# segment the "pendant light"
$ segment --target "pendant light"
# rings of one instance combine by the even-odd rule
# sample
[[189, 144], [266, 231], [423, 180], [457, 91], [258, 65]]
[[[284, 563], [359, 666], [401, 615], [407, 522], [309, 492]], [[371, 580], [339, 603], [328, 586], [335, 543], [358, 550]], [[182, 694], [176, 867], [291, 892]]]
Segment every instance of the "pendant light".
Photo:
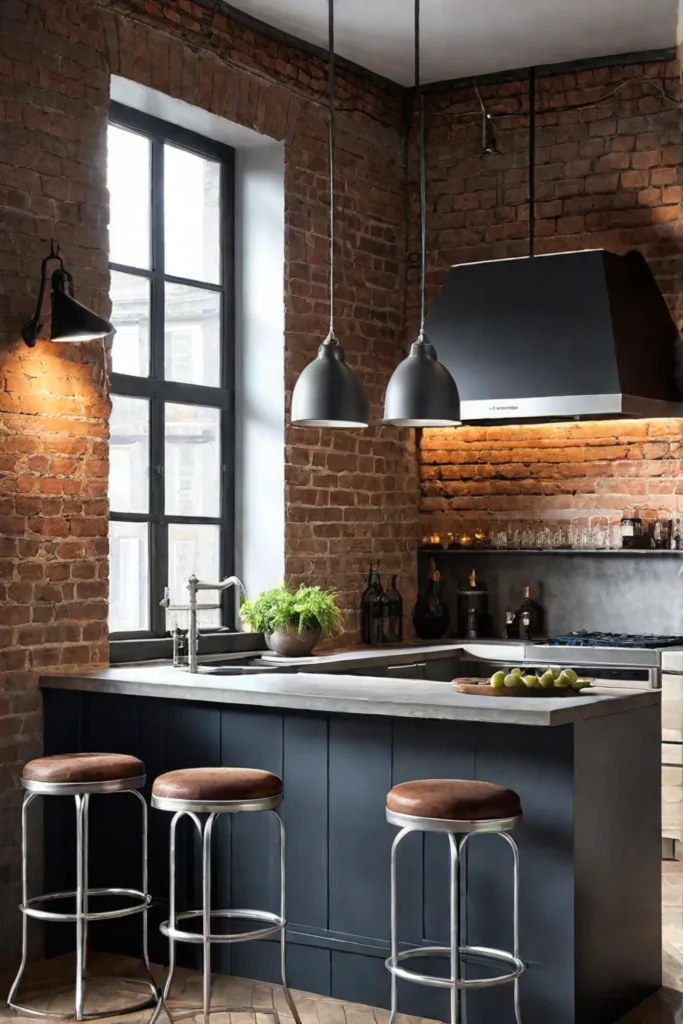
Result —
[[317, 356], [301, 373], [295, 385], [292, 396], [291, 423], [300, 426], [342, 428], [367, 427], [369, 406], [363, 382], [355, 370], [346, 363], [344, 352], [334, 333], [334, 154], [335, 128], [335, 66], [334, 43], [334, 0], [328, 0], [329, 62], [329, 117], [328, 134], [330, 209], [330, 259], [329, 296], [330, 312], [329, 333], [319, 348]]
[[409, 427], [454, 426], [460, 424], [460, 401], [457, 386], [448, 369], [438, 360], [436, 351], [425, 335], [426, 225], [426, 195], [424, 97], [420, 87], [420, 0], [415, 0], [415, 91], [418, 98], [418, 110], [421, 235], [420, 318], [418, 337], [411, 347], [409, 355], [399, 364], [389, 381], [385, 398], [383, 423]]

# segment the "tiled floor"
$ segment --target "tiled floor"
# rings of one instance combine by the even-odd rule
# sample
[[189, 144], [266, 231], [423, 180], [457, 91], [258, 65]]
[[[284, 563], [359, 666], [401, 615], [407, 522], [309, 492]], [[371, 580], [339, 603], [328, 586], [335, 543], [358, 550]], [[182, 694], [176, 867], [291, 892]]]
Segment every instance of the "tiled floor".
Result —
[[[621, 1022], [621, 1024], [683, 1024], [683, 864], [665, 863], [663, 874], [663, 922], [664, 988]], [[218, 1012], [212, 1015], [212, 1024], [276, 1024], [275, 1011], [280, 1015], [281, 1024], [293, 1024], [280, 987], [263, 983], [217, 976], [213, 987], [213, 1005], [241, 1008], [236, 1012]], [[387, 1011], [310, 994], [294, 992], [302, 1024], [388, 1024]], [[130, 969], [130, 960], [109, 957], [92, 960], [92, 972], [117, 979], [94, 990], [85, 1011], [111, 1009], [112, 1016], [104, 1019], [111, 1024], [122, 1019], [116, 1008], [139, 997], [140, 988], [133, 989], [121, 981], [121, 975]], [[36, 1005], [54, 1012], [65, 1011], [72, 1005], [73, 996], [66, 985], [59, 985], [69, 964], [60, 959], [34, 965], [27, 997]], [[174, 1016], [201, 1002], [201, 978], [199, 974], [178, 969], [171, 996], [170, 1007]], [[5, 1008], [0, 1014], [0, 1024], [35, 1023], [35, 1018], [21, 1016]], [[149, 1019], [150, 1011], [145, 1011], [127, 1017], [126, 1024], [142, 1024]], [[399, 1024], [422, 1024], [421, 1019], [399, 1015]], [[201, 1014], [188, 1014], [181, 1018], [191, 1024], [201, 1024]], [[163, 1017], [160, 1024], [168, 1024]]]

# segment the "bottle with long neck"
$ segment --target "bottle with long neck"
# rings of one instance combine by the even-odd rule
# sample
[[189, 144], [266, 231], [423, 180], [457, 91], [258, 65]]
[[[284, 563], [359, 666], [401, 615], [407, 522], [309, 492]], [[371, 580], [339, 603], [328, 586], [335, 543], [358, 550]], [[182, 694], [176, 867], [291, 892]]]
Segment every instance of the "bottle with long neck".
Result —
[[523, 592], [523, 599], [517, 612], [520, 634], [520, 638], [526, 640], [537, 639], [544, 636], [545, 630], [545, 613], [542, 605], [531, 597], [531, 587], [525, 586]]
[[388, 643], [401, 643], [403, 640], [403, 600], [401, 595], [397, 588], [397, 576], [392, 574], [391, 581], [391, 585], [386, 594], [388, 618], [387, 622], [386, 637]]
[[381, 587], [380, 577], [378, 571], [379, 567], [379, 563], [371, 562], [368, 574], [367, 584], [362, 594], [360, 606], [361, 632], [362, 643], [367, 644], [373, 644], [373, 624], [372, 620], [375, 601]]

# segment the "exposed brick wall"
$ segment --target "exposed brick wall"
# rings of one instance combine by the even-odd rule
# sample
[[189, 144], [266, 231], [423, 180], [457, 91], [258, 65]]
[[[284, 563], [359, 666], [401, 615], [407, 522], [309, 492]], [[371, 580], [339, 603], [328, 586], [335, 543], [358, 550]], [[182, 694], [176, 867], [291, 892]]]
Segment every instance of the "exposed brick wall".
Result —
[[[53, 235], [58, 238], [77, 283], [79, 298], [93, 308], [108, 312], [107, 211], [102, 140], [107, 116], [108, 88], [99, 18], [65, 3], [52, 16], [49, 3], [41, 6], [10, 0], [0, 6], [0, 884], [0, 965], [7, 965], [17, 936], [19, 809], [21, 762], [40, 753], [42, 746], [40, 700], [36, 687], [38, 673], [46, 668], [97, 666], [107, 664], [107, 446], [109, 405], [105, 389], [102, 343], [94, 343], [80, 348], [41, 341], [30, 351], [19, 338], [20, 324], [34, 312], [40, 264]], [[40, 846], [31, 857], [32, 874], [40, 875]]]
[[[108, 302], [105, 136], [110, 74], [118, 74], [285, 142], [286, 172], [286, 389], [289, 397], [298, 372], [315, 353], [327, 330], [327, 217], [326, 70], [323, 62], [231, 22], [215, 3], [70, 0], [5, 0], [0, 6], [0, 352], [0, 411], [2, 496], [0, 500], [0, 825], [0, 915], [8, 924], [0, 936], [0, 964], [14, 949], [18, 931], [18, 776], [22, 761], [40, 751], [41, 731], [37, 676], [41, 670], [106, 663], [106, 505], [108, 401], [101, 344], [81, 349], [42, 342], [31, 352], [19, 339], [20, 324], [32, 314], [39, 264], [53, 234], [62, 246], [82, 301], [106, 314]], [[375, 418], [369, 431], [337, 433], [286, 428], [286, 569], [289, 576], [339, 588], [347, 639], [356, 637], [356, 610], [362, 574], [371, 558], [381, 558], [383, 571], [400, 573], [408, 610], [414, 586], [417, 537], [418, 480], [416, 454], [396, 430], [378, 427], [383, 389], [402, 347], [404, 323], [404, 161], [401, 93], [362, 73], [340, 70], [340, 114], [338, 149], [338, 333], [352, 362], [363, 370]]]
[[[371, 401], [373, 424], [359, 433], [286, 428], [286, 573], [293, 583], [302, 580], [336, 588], [344, 617], [344, 642], [357, 639], [359, 593], [370, 560], [380, 558], [382, 572], [400, 574], [408, 611], [414, 593], [418, 487], [415, 451], [404, 437], [412, 432], [379, 427], [384, 387], [401, 351], [405, 321], [402, 298], [404, 277], [404, 145], [401, 130], [402, 102], [400, 90], [378, 85], [376, 78], [340, 69], [338, 105], [354, 110], [338, 117], [337, 160], [337, 207], [336, 330], [351, 363], [362, 371]], [[211, 5], [115, 0], [102, 14], [111, 71], [285, 142], [285, 381], [288, 403], [295, 380], [328, 332], [328, 220], [326, 63], [237, 25]]]
[[[680, 110], [639, 79], [646, 75], [675, 96], [679, 95], [679, 64], [659, 62], [582, 71], [575, 74], [540, 78], [537, 85], [537, 253], [603, 247], [620, 253], [636, 247], [647, 257], [679, 325], [683, 319], [681, 199], [683, 195], [683, 141]], [[421, 441], [421, 516], [423, 532], [491, 524], [496, 520], [573, 518], [615, 520], [636, 508], [648, 517], [665, 510], [682, 511], [680, 482], [682, 422], [655, 420], [453, 429], [425, 431]], [[495, 120], [498, 153], [482, 155], [480, 125], [467, 119], [449, 119], [440, 112], [478, 108], [470, 86], [431, 93], [428, 108], [429, 296], [432, 301], [442, 283], [447, 267], [455, 263], [523, 255], [528, 252], [528, 85], [523, 79], [481, 88], [489, 113], [511, 115]], [[587, 102], [598, 104], [583, 110], [550, 111]], [[619, 86], [616, 97], [600, 101]]]

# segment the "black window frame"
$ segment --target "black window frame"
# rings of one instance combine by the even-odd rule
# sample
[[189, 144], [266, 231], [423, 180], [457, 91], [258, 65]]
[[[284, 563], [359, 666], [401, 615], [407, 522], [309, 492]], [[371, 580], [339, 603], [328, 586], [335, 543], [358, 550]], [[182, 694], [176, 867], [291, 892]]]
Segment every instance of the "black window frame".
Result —
[[[109, 124], [146, 136], [150, 141], [151, 171], [150, 240], [150, 268], [145, 270], [109, 261], [110, 270], [140, 277], [150, 282], [150, 370], [148, 378], [112, 372], [109, 387], [113, 396], [149, 399], [149, 500], [147, 513], [123, 513], [110, 510], [109, 521], [147, 523], [149, 532], [149, 630], [109, 632], [110, 641], [148, 641], [158, 650], [158, 640], [166, 635], [164, 609], [159, 605], [168, 582], [168, 526], [175, 523], [219, 525], [220, 531], [220, 576], [225, 577], [234, 573], [235, 519], [235, 349], [234, 270], [235, 248], [234, 215], [234, 149], [223, 144], [113, 101], [109, 108]], [[220, 163], [220, 272], [218, 284], [164, 274], [164, 222], [163, 167], [165, 143]], [[221, 415], [220, 515], [215, 517], [169, 515], [164, 511], [165, 467], [164, 408], [166, 402], [219, 408]], [[220, 292], [221, 380], [217, 387], [164, 380], [164, 287], [166, 282]], [[220, 595], [222, 629], [236, 629], [234, 594], [228, 590]]]

